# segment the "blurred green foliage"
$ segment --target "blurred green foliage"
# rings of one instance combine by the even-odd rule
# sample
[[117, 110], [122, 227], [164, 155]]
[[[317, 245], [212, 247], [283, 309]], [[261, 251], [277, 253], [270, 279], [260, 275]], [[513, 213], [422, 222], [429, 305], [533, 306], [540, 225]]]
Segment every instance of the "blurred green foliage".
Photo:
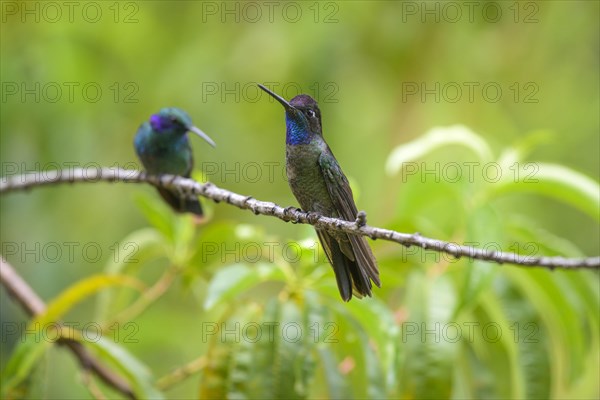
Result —
[[[580, 1], [524, 2], [475, 2], [473, 17], [458, 2], [275, 2], [270, 15], [266, 4], [234, 2], [77, 2], [72, 15], [59, 1], [60, 17], [41, 2], [2, 2], [0, 146], [2, 176], [75, 165], [137, 167], [132, 141], [138, 125], [163, 106], [180, 106], [218, 143], [216, 150], [195, 139], [196, 177], [240, 193], [286, 205], [295, 205], [284, 175], [284, 122], [282, 110], [253, 86], [263, 81], [288, 98], [302, 90], [318, 98], [323, 115], [324, 135], [353, 184], [359, 209], [366, 210], [372, 225], [505, 251], [576, 257], [600, 254], [598, 184], [600, 165], [599, 3]], [[150, 187], [101, 183], [41, 189], [0, 197], [2, 254], [51, 306], [52, 316], [81, 328], [92, 322], [102, 328], [102, 340], [82, 339], [100, 358], [125, 374], [141, 397], [164, 397], [297, 398], [599, 398], [599, 292], [598, 273], [526, 269], [463, 260], [383, 242], [371, 242], [381, 268], [383, 287], [370, 299], [340, 302], [334, 279], [310, 227], [294, 225], [205, 201], [210, 220], [198, 227], [187, 217], [173, 216]], [[2, 357], [4, 395], [70, 398], [90, 396], [77, 377], [78, 365], [65, 350], [48, 345], [43, 333], [22, 335], [30, 321], [1, 288]], [[167, 388], [155, 380], [197, 358], [203, 360], [201, 373]], [[483, 16], [482, 9], [501, 10], [500, 17]], [[499, 87], [503, 95], [496, 101], [492, 90]]]

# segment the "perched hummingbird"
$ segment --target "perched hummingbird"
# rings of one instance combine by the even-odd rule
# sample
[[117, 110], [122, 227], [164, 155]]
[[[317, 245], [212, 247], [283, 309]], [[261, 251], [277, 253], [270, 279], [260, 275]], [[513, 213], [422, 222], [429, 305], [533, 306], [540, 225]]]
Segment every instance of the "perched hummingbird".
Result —
[[[353, 222], [357, 217], [358, 212], [349, 183], [332, 152], [322, 136], [321, 114], [316, 101], [308, 95], [301, 94], [288, 101], [259, 84], [260, 88], [276, 99], [286, 110], [286, 171], [290, 188], [304, 211], [316, 212], [325, 216], [339, 218]], [[322, 229], [315, 229], [336, 276], [337, 283], [342, 299], [349, 302], [353, 294], [360, 298], [365, 295], [371, 296], [372, 281], [380, 288], [379, 273], [375, 258], [365, 238], [361, 236], [329, 231]]]
[[[143, 123], [138, 130], [134, 140], [135, 149], [138, 156], [147, 172], [151, 174], [171, 174], [189, 178], [193, 167], [193, 154], [188, 139], [187, 132], [193, 132], [215, 147], [213, 140], [198, 128], [193, 125], [190, 117], [186, 112], [178, 108], [163, 108], [158, 113], [151, 116], [149, 120]], [[176, 191], [158, 188], [159, 193], [168, 204], [177, 212], [189, 212], [201, 217], [203, 213], [199, 198], [186, 198]]]

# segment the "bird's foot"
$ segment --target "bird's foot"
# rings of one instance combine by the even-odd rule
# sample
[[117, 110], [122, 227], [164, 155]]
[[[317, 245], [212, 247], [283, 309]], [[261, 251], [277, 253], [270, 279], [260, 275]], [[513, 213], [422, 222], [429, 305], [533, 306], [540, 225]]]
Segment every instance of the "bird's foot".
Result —
[[248, 208], [249, 209], [256, 215], [260, 214], [260, 213], [257, 207], [254, 197], [250, 196], [246, 196], [244, 200], [244, 207]]
[[358, 228], [365, 226], [367, 223], [367, 215], [365, 211], [359, 211], [356, 218], [355, 223]]
[[178, 177], [177, 176], [173, 176], [170, 180], [169, 182], [173, 187], [171, 190], [176, 193], [181, 200], [182, 202], [186, 199], [192, 199], [193, 197], [189, 191], [185, 189], [178, 185], [175, 185], [175, 181], [176, 181]]
[[315, 225], [321, 216], [322, 215], [316, 212], [309, 211], [308, 213], [307, 211], [307, 218], [308, 222], [312, 225]]
[[298, 221], [297, 217], [292, 213], [294, 211], [299, 212], [303, 210], [293, 206], [290, 206], [285, 208], [283, 213], [285, 218], [284, 220], [287, 222], [291, 221], [291, 222], [295, 224], [299, 222]]
[[180, 191], [180, 188], [175, 185], [175, 181], [177, 180], [178, 176], [167, 174], [158, 174], [154, 176], [156, 176], [158, 180], [158, 186], [169, 190], [176, 191]]

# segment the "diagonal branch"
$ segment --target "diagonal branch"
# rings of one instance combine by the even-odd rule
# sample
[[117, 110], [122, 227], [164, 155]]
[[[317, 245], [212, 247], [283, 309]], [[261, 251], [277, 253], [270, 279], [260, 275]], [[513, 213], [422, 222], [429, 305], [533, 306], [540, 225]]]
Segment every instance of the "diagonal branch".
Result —
[[[25, 310], [32, 317], [45, 312], [46, 306], [43, 301], [4, 258], [0, 258], [0, 281], [10, 294]], [[79, 342], [65, 337], [58, 339], [58, 343], [66, 346], [76, 357], [84, 370], [92, 371], [95, 374], [104, 382], [129, 398], [134, 399], [135, 395], [127, 382], [121, 377], [103, 365]]]
[[0, 194], [13, 191], [30, 189], [35, 187], [70, 182], [80, 182], [117, 181], [137, 183], [146, 182], [158, 187], [178, 190], [189, 196], [202, 196], [217, 202], [224, 202], [239, 208], [251, 210], [255, 214], [272, 216], [288, 222], [308, 224], [320, 228], [395, 242], [407, 247], [415, 246], [448, 254], [458, 258], [464, 257], [491, 262], [515, 264], [526, 267], [537, 267], [571, 269], [600, 269], [600, 257], [583, 258], [577, 259], [573, 258], [520, 255], [513, 253], [492, 251], [424, 237], [418, 233], [410, 234], [374, 227], [366, 225], [366, 213], [360, 212], [355, 221], [347, 221], [306, 212], [290, 207], [284, 208], [271, 202], [259, 201], [249, 196], [245, 196], [220, 188], [209, 182], [199, 183], [193, 180], [170, 175], [152, 176], [140, 171], [111, 168], [87, 169], [74, 168], [67, 170], [48, 171], [15, 176], [10, 178], [2, 178], [0, 185]]
[[205, 356], [201, 356], [178, 368], [157, 380], [156, 386], [163, 391], [167, 390], [194, 374], [200, 371], [205, 368], [209, 365], [209, 359]]

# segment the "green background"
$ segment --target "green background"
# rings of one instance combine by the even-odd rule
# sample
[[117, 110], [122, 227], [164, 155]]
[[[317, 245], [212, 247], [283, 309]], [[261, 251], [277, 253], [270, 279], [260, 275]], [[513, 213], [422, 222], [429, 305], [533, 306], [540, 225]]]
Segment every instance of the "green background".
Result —
[[[0, 148], [3, 178], [25, 172], [74, 166], [139, 168], [131, 142], [138, 126], [162, 106], [181, 106], [217, 144], [216, 150], [192, 137], [198, 180], [206, 179], [223, 188], [285, 206], [296, 205], [285, 180], [285, 128], [282, 108], [254, 86], [259, 81], [288, 98], [305, 91], [320, 103], [325, 137], [353, 186], [358, 207], [368, 213], [368, 224], [460, 243], [472, 242], [535, 255], [598, 256], [599, 107], [599, 3], [591, 1], [475, 2], [472, 9], [460, 2], [276, 2], [268, 3], [169, 1], [113, 2], [75, 2], [72, 14], [64, 4], [2, 2]], [[311, 347], [313, 362], [292, 345], [284, 360], [299, 374], [292, 383], [272, 382], [271, 372], [235, 381], [236, 355], [251, 354], [255, 366], [262, 354], [278, 354], [282, 346], [234, 347], [217, 384], [229, 397], [278, 395], [335, 397], [336, 381], [351, 397], [598, 397], [598, 344], [598, 277], [597, 273], [532, 271], [449, 259], [379, 241], [371, 242], [381, 268], [382, 289], [374, 291], [374, 298], [343, 304], [337, 296], [330, 267], [323, 262], [269, 260], [253, 263], [242, 249], [249, 243], [277, 242], [279, 255], [284, 244], [316, 238], [309, 227], [289, 224], [204, 200], [210, 221], [196, 228], [187, 217], [174, 218], [158, 201], [154, 189], [143, 185], [98, 183], [60, 186], [1, 196], [2, 253], [47, 302], [79, 280], [115, 268], [111, 260], [123, 259], [124, 243], [135, 243], [137, 263], [122, 270], [150, 284], [172, 263], [182, 268], [171, 289], [135, 320], [137, 343], [117, 342], [149, 367], [157, 378], [203, 354], [216, 361], [223, 342], [202, 341], [203, 322], [215, 323], [231, 318], [257, 322], [275, 306], [274, 319], [294, 318], [284, 312], [289, 305], [306, 317], [311, 302], [338, 326], [337, 343]], [[514, 323], [536, 325], [537, 343], [469, 343], [464, 334], [458, 343], [402, 340], [401, 323], [498, 322], [506, 340]], [[62, 349], [47, 350], [28, 390], [51, 399], [89, 396], [77, 378], [75, 361]], [[419, 139], [432, 128], [465, 125], [490, 148], [490, 158], [478, 158], [469, 148], [475, 138], [430, 149]], [[536, 165], [536, 180], [501, 188], [482, 169], [512, 152], [518, 165]], [[392, 149], [412, 141], [425, 154], [405, 160], [418, 168], [415, 174], [385, 172]], [[90, 297], [61, 318], [81, 325], [102, 320], [97, 299]], [[207, 388], [208, 370], [165, 392], [167, 397], [193, 397]], [[204, 307], [217, 283], [233, 282], [241, 273], [254, 277], [208, 308]], [[28, 317], [1, 291], [2, 326], [25, 323]], [[152, 226], [159, 250], [147, 250], [128, 234]], [[544, 180], [547, 164], [558, 164], [591, 180], [582, 186], [568, 173]], [[21, 336], [3, 331], [1, 363], [4, 369]], [[374, 359], [352, 356], [356, 342], [377, 344]], [[233, 255], [201, 256], [208, 242], [233, 250]], [[458, 163], [463, 176], [456, 182], [447, 181], [448, 163]], [[340, 367], [350, 357], [356, 365], [348, 374]], [[285, 271], [314, 281], [277, 277]], [[473, 179], [468, 179], [465, 162], [475, 163]], [[514, 170], [504, 168], [502, 177], [512, 181]], [[64, 243], [77, 243], [72, 258]], [[338, 378], [317, 371], [340, 370]], [[125, 295], [115, 310], [132, 300]], [[271, 272], [259, 275], [258, 263]], [[55, 258], [54, 243], [63, 252]], [[502, 91], [496, 102], [494, 87]]]

